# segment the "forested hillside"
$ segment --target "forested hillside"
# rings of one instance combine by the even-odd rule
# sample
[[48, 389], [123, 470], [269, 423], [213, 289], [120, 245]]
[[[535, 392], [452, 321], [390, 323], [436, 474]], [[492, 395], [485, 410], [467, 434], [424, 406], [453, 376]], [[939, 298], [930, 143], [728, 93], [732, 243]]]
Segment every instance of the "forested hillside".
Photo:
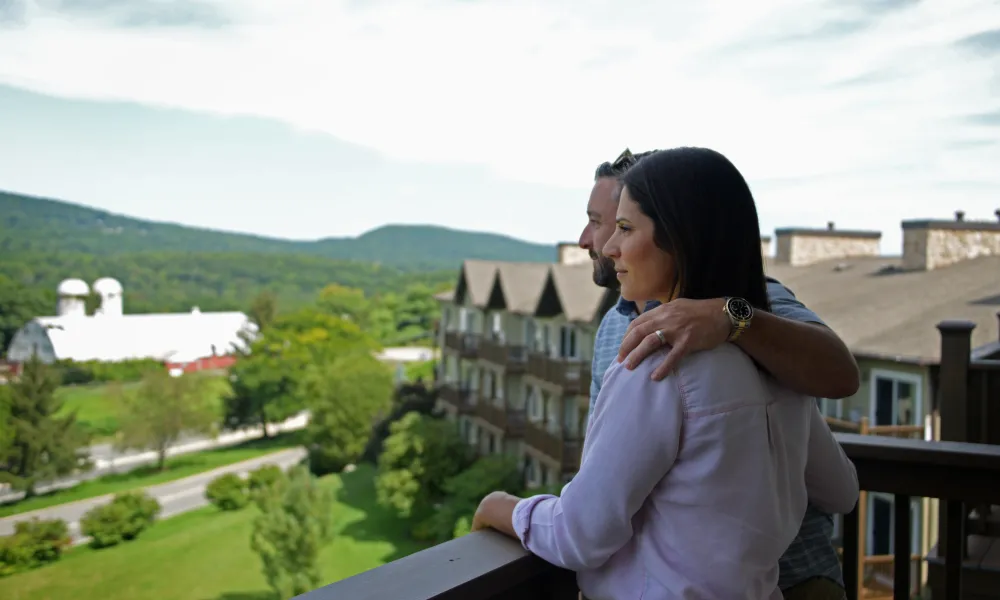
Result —
[[435, 290], [453, 285], [458, 269], [420, 272], [351, 261], [339, 261], [322, 257], [275, 254], [191, 252], [139, 252], [117, 255], [99, 255], [33, 252], [5, 255], [0, 262], [0, 274], [25, 287], [43, 293], [50, 302], [49, 315], [55, 310], [55, 287], [65, 278], [78, 277], [90, 283], [106, 275], [120, 280], [125, 290], [125, 311], [131, 313], [188, 311], [195, 305], [204, 310], [244, 310], [255, 295], [265, 290], [273, 291], [283, 309], [294, 309], [314, 301], [318, 292], [331, 283], [362, 290], [369, 296], [392, 292], [401, 293], [413, 284], [421, 283]]
[[497, 234], [466, 232], [436, 226], [392, 225], [382, 227], [353, 238], [330, 238], [313, 241], [292, 241], [146, 221], [65, 202], [0, 192], [0, 250], [3, 254], [31, 252], [52, 253], [83, 253], [95, 255], [117, 255], [138, 252], [197, 252], [307, 255], [344, 260], [357, 260], [412, 270], [455, 269], [462, 259], [472, 258], [535, 262], [545, 262], [556, 259], [554, 246], [530, 243]]

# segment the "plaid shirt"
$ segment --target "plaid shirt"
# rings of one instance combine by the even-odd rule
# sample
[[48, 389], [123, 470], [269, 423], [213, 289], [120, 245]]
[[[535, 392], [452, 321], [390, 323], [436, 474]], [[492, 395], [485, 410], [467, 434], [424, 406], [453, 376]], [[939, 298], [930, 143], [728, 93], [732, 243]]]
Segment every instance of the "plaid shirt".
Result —
[[[811, 578], [820, 577], [828, 578], [843, 586], [842, 574], [839, 560], [831, 540], [833, 533], [833, 517], [809, 504], [800, 531], [779, 562], [779, 588], [786, 590]], [[621, 299], [618, 304], [604, 316], [595, 337], [590, 395], [590, 411], [588, 415], [592, 413], [606, 371], [616, 357], [622, 340], [629, 324], [637, 315], [634, 303]], [[822, 323], [818, 316], [799, 302], [789, 290], [775, 280], [768, 278], [768, 293], [773, 313], [782, 317], [804, 322]], [[647, 310], [659, 304], [652, 301], [646, 305]]]

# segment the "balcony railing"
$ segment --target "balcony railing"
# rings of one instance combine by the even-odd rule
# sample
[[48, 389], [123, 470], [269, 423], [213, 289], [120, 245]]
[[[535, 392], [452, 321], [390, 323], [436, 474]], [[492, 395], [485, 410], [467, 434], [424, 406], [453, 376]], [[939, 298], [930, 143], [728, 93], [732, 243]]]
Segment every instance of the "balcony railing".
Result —
[[591, 370], [589, 362], [575, 359], [554, 358], [540, 352], [531, 352], [528, 358], [527, 370], [528, 374], [563, 388], [564, 393], [573, 394], [589, 394], [591, 375]]
[[440, 399], [454, 406], [462, 414], [467, 414], [471, 413], [475, 406], [473, 399], [475, 392], [467, 387], [457, 385], [453, 383], [449, 383], [441, 386], [439, 389], [439, 395]]
[[462, 358], [468, 358], [473, 359], [477, 358], [480, 339], [477, 334], [467, 332], [451, 331], [445, 332], [445, 347], [459, 353]]
[[527, 354], [525, 346], [515, 345], [510, 345], [498, 340], [494, 339], [483, 338], [480, 342], [479, 349], [479, 357], [495, 364], [505, 366], [507, 373], [513, 374], [522, 372], [526, 369], [527, 359]]
[[497, 405], [495, 400], [481, 399], [474, 408], [474, 414], [494, 426], [500, 429], [509, 437], [520, 437], [524, 435], [526, 421], [524, 411]]
[[[940, 497], [949, 517], [947, 534], [941, 541], [944, 547], [939, 594], [935, 598], [960, 599], [963, 584], [962, 555], [963, 503], [1000, 503], [1000, 446], [899, 439], [870, 435], [840, 434], [836, 435], [856, 467], [863, 490], [896, 494], [894, 543], [897, 550], [892, 569], [893, 598], [910, 600], [911, 560], [910, 497]], [[492, 532], [479, 532], [450, 541], [301, 596], [301, 600], [427, 600], [431, 599], [506, 600], [524, 599], [573, 600], [578, 596], [573, 574], [549, 565], [525, 552], [518, 542]], [[857, 510], [844, 518], [844, 574], [849, 600], [859, 599], [859, 523]]]

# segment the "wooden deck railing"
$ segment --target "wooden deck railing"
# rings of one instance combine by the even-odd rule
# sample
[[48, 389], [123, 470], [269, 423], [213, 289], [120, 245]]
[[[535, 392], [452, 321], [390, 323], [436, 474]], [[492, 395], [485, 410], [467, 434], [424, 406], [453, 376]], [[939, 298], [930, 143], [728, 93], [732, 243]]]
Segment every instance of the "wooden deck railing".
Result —
[[[551, 566], [525, 552], [517, 542], [490, 531], [470, 534], [298, 597], [304, 600], [575, 600], [577, 591], [573, 574]], [[911, 560], [910, 497], [940, 498], [951, 518], [949, 524], [961, 524], [964, 503], [1000, 503], [1000, 447], [966, 443], [932, 442], [870, 435], [836, 434], [839, 440], [856, 467], [863, 490], [895, 494], [895, 558], [892, 562], [893, 598], [910, 600]], [[961, 598], [963, 537], [961, 526], [951, 526], [942, 542], [944, 562], [944, 599]], [[867, 560], [859, 555], [858, 509], [845, 517], [844, 536], [844, 576], [849, 600], [858, 600], [860, 570]]]

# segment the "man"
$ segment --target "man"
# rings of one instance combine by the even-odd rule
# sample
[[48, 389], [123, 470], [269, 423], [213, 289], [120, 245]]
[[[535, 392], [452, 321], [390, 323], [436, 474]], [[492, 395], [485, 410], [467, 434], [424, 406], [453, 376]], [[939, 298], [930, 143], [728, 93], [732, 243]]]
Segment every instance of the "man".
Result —
[[[604, 316], [595, 338], [590, 401], [591, 414], [606, 371], [613, 360], [624, 360], [630, 369], [662, 345], [670, 344], [672, 349], [653, 375], [654, 379], [663, 379], [687, 353], [713, 348], [731, 339], [788, 388], [812, 397], [841, 398], [854, 394], [859, 386], [859, 371], [853, 356], [836, 334], [777, 281], [769, 278], [767, 284], [772, 313], [758, 312], [747, 322], [738, 322], [726, 311], [727, 301], [723, 298], [703, 300], [678, 299], [664, 305], [650, 303], [641, 309], [633, 303], [622, 300]], [[832, 517], [809, 506], [798, 536], [780, 561], [779, 587], [788, 600], [839, 600], [845, 597], [839, 560], [831, 541], [833, 525]], [[627, 150], [613, 163], [604, 163], [598, 167], [587, 209], [588, 222], [579, 240], [580, 246], [589, 251], [594, 264], [594, 280], [599, 287], [618, 288], [613, 262], [599, 253], [614, 232], [621, 175], [646, 154], [634, 155]]]

